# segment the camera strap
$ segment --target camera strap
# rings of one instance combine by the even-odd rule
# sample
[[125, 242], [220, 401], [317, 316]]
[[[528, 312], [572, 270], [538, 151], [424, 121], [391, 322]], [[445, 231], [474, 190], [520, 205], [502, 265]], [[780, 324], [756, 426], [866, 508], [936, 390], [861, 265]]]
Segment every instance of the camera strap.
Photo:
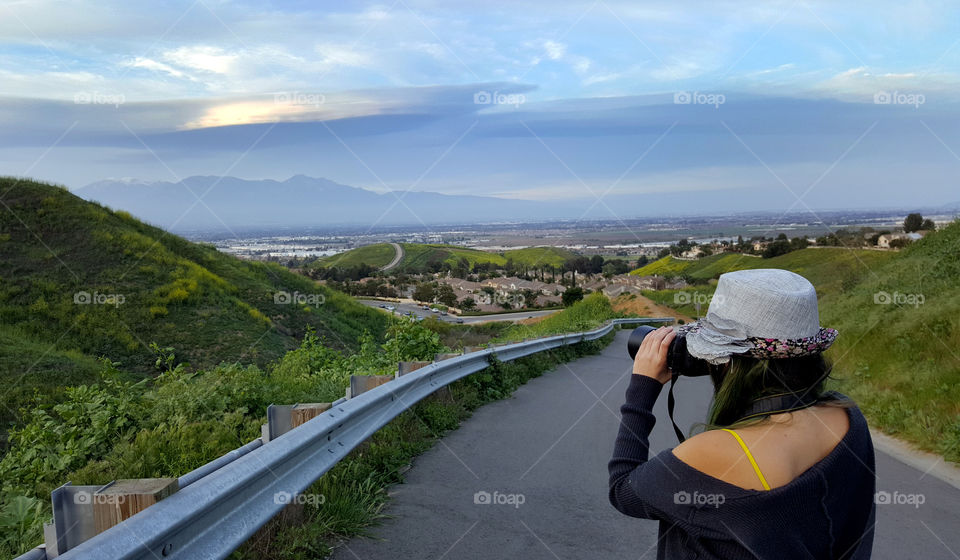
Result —
[[674, 387], [677, 380], [680, 376], [678, 373], [673, 373], [671, 380], [667, 403], [668, 413], [675, 432], [680, 443], [686, 441], [682, 431], [676, 423], [674, 419], [675, 398], [674, 395]]
[[[802, 394], [790, 392], [767, 396], [753, 401], [744, 414], [737, 422], [761, 416], [795, 411], [812, 406], [824, 400], [839, 399], [846, 398], [842, 395], [831, 391], [823, 398], [812, 395], [807, 391]], [[668, 413], [676, 435], [680, 443], [684, 442], [686, 438], [674, 419], [675, 400], [674, 391], [675, 384], [680, 375], [675, 373], [671, 379], [667, 403]]]
[[821, 400], [816, 395], [811, 396], [808, 391], [802, 394], [788, 392], [756, 399], [737, 422], [761, 416], [789, 412], [806, 408], [817, 404]]

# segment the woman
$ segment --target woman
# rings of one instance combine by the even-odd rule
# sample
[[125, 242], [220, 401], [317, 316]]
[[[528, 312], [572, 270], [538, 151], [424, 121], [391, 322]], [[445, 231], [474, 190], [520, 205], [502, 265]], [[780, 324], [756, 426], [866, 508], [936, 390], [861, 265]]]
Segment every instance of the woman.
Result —
[[[706, 318], [676, 330], [666, 326], [647, 335], [636, 355], [610, 468], [610, 501], [620, 512], [635, 517], [659, 520], [658, 559], [870, 559], [873, 538], [875, 477], [873, 447], [866, 421], [857, 407], [843, 395], [823, 390], [831, 368], [821, 355], [837, 335], [836, 330], [820, 328], [815, 289], [804, 277], [784, 270], [763, 269], [732, 272], [721, 276]], [[704, 361], [714, 384], [714, 398], [708, 418], [708, 429], [649, 459], [648, 437], [656, 419], [651, 411], [664, 383], [674, 374], [666, 367], [668, 348], [678, 334], [686, 338], [687, 353]]]

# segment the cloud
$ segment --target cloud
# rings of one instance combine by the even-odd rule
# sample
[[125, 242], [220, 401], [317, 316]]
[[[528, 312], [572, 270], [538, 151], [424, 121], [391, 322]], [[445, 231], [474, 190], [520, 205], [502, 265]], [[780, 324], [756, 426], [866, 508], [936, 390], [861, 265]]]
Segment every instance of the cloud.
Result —
[[175, 65], [201, 71], [219, 74], [228, 74], [234, 71], [238, 56], [234, 53], [229, 53], [218, 47], [214, 46], [198, 45], [200, 46], [185, 46], [166, 51], [162, 55], [164, 59]]
[[566, 45], [552, 40], [548, 40], [543, 42], [543, 47], [546, 53], [546, 56], [551, 60], [559, 60], [563, 58], [566, 53]]
[[932, 75], [924, 73], [922, 81], [916, 72], [876, 72], [865, 66], [860, 66], [843, 71], [814, 84], [810, 89], [816, 93], [847, 100], [872, 103], [875, 95], [882, 92], [897, 91], [905, 93], [921, 93], [930, 101], [957, 100], [957, 87], [960, 83], [960, 76], [940, 74]]
[[132, 60], [123, 63], [123, 66], [134, 68], [139, 68], [164, 73], [176, 78], [187, 79], [191, 79], [188, 75], [176, 69], [169, 65], [147, 58], [137, 57]]

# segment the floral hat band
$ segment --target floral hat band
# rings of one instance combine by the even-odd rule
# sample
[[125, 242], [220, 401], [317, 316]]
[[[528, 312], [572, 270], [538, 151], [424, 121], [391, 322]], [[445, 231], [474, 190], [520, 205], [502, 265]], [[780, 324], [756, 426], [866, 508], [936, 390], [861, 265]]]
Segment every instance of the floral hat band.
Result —
[[[831, 328], [821, 328], [814, 336], [789, 339], [782, 339], [763, 337], [746, 337], [741, 339], [731, 338], [726, 342], [729, 346], [728, 350], [730, 354], [742, 354], [762, 359], [774, 359], [798, 357], [821, 353], [830, 347], [838, 335], [838, 331]], [[677, 331], [688, 335], [692, 333], [702, 333], [704, 326], [702, 321], [681, 326]], [[697, 356], [715, 363], [723, 363], [727, 361], [720, 356]]]
[[755, 345], [748, 353], [752, 356], [760, 358], [768, 358], [772, 359], [804, 356], [823, 352], [831, 346], [838, 334], [837, 330], [830, 328], [821, 328], [816, 335], [803, 338], [782, 340], [770, 338], [749, 337], [748, 340]]
[[676, 332], [685, 336], [688, 353], [715, 365], [727, 363], [732, 355], [746, 355], [763, 359], [792, 358], [820, 353], [829, 348], [839, 334], [835, 329], [820, 327], [816, 291], [808, 280], [793, 272], [777, 269], [752, 269], [721, 274], [706, 317], [678, 328]]

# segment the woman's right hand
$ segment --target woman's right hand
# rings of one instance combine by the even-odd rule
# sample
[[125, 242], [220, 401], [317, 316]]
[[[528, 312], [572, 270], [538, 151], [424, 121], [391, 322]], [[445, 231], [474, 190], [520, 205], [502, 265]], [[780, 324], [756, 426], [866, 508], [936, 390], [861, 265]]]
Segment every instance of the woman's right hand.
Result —
[[672, 373], [667, 366], [667, 356], [669, 347], [676, 335], [676, 331], [671, 327], [665, 326], [657, 329], [646, 336], [636, 354], [633, 369], [633, 374], [642, 375], [653, 378], [663, 384], [671, 379]]

